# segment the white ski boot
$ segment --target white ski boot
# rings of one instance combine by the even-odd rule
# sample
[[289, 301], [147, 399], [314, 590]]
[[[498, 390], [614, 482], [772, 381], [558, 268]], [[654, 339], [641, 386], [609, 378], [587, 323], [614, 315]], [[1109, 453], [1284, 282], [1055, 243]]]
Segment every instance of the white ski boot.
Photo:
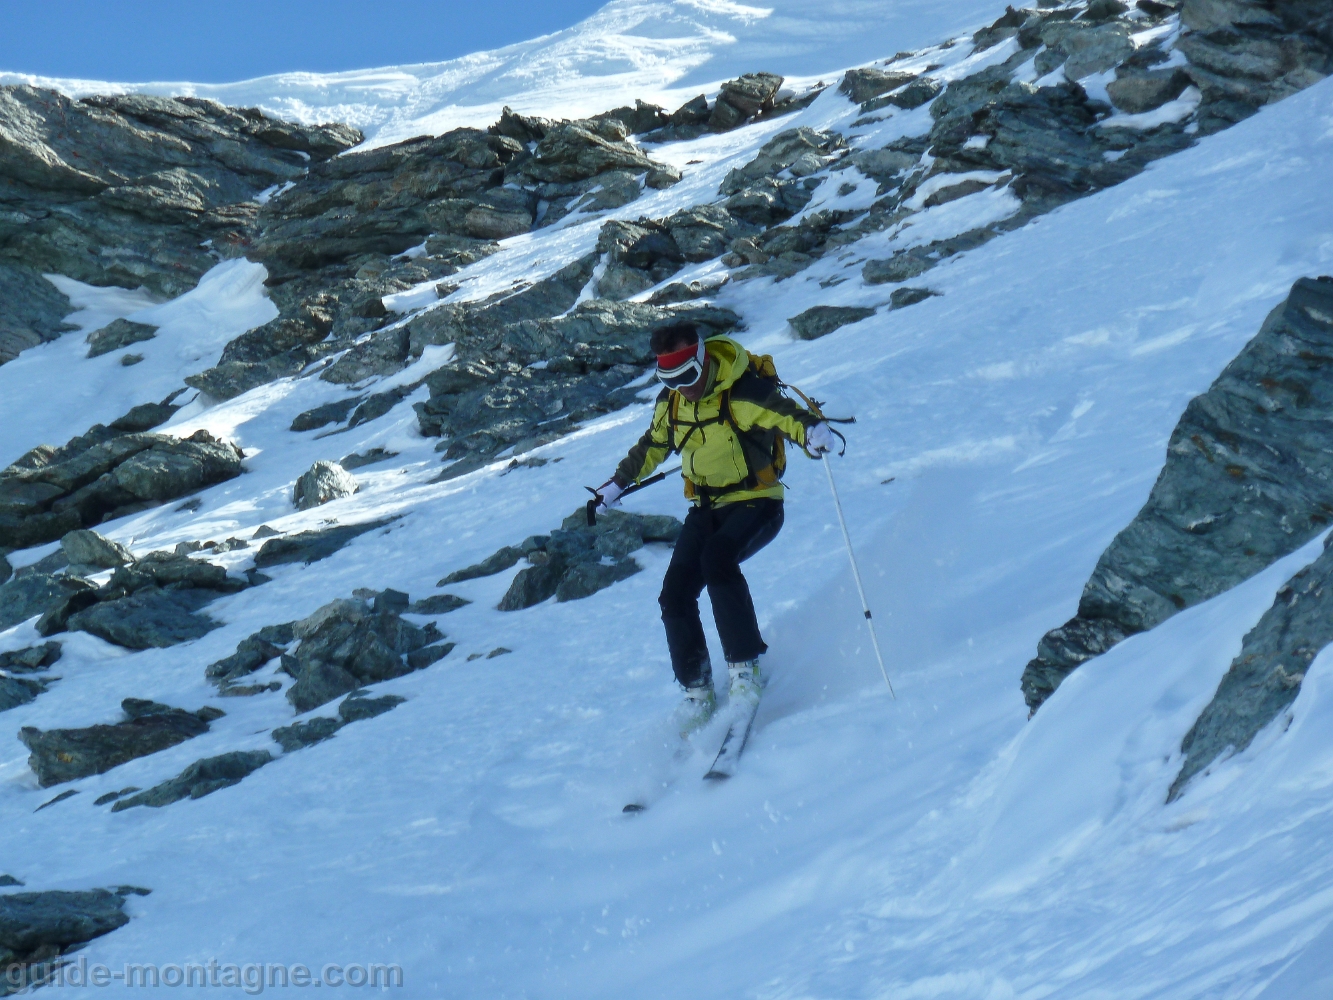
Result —
[[717, 707], [716, 698], [710, 677], [697, 686], [685, 688], [685, 697], [676, 711], [675, 720], [682, 737], [688, 737], [703, 727], [712, 719]]
[[729, 698], [733, 706], [743, 706], [752, 709], [758, 705], [762, 691], [762, 678], [758, 659], [736, 663], [728, 662], [728, 669], [730, 680]]

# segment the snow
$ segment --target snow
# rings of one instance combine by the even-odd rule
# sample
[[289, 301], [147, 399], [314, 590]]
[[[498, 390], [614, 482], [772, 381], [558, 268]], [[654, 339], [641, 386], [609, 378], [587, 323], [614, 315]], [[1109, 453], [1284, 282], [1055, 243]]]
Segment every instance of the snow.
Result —
[[[1005, 216], [1017, 202], [1000, 187], [920, 212], [912, 226], [866, 238], [789, 279], [728, 283], [715, 300], [745, 315], [747, 347], [773, 355], [784, 378], [857, 420], [835, 474], [898, 700], [890, 700], [873, 658], [822, 469], [794, 457], [784, 532], [746, 565], [770, 651], [771, 681], [740, 774], [721, 787], [698, 781], [721, 734], [714, 726], [687, 760], [673, 762], [665, 721], [677, 697], [657, 623], [656, 593], [670, 553], [656, 545], [634, 554], [644, 571], [586, 600], [503, 614], [493, 609], [515, 571], [448, 587], [473, 603], [438, 620], [458, 648], [434, 667], [375, 687], [409, 700], [200, 800], [113, 814], [90, 803], [107, 790], [158, 783], [204, 755], [275, 746], [267, 732], [293, 718], [282, 696], [217, 699], [203, 669], [260, 626], [302, 616], [358, 587], [394, 587], [423, 597], [444, 574], [560, 523], [643, 430], [648, 404], [616, 412], [530, 454], [559, 461], [507, 470], [508, 460], [441, 484], [435, 441], [420, 438], [409, 402], [351, 431], [290, 433], [293, 415], [349, 392], [311, 377], [282, 380], [218, 405], [196, 400], [163, 429], [182, 435], [204, 427], [245, 448], [247, 474], [203, 492], [196, 513], [161, 507], [104, 526], [139, 553], [185, 541], [402, 516], [318, 564], [272, 568], [273, 580], [209, 608], [226, 626], [187, 646], [132, 653], [71, 633], [51, 692], [5, 714], [6, 726], [76, 726], [114, 720], [126, 695], [228, 712], [205, 736], [75, 784], [81, 794], [48, 809], [17, 740], [0, 757], [4, 868], [37, 890], [135, 883], [154, 890], [126, 903], [133, 920], [80, 953], [96, 962], [388, 962], [404, 967], [407, 996], [798, 998], [1294, 998], [1323, 995], [1333, 914], [1333, 864], [1321, 847], [1333, 830], [1333, 653], [1318, 656], [1290, 713], [1164, 806], [1181, 739], [1280, 584], [1319, 551], [1317, 540], [1244, 584], [1083, 666], [1029, 723], [1017, 681], [1042, 632], [1068, 618], [1099, 553], [1146, 499], [1177, 416], [1253, 335], [1296, 278], [1333, 271], [1333, 82], [1322, 82], [1104, 192], [1070, 204], [914, 279], [941, 295], [804, 342], [792, 341], [785, 321], [813, 304], [883, 305], [890, 290], [859, 281], [863, 260]], [[162, 326], [133, 369], [87, 353], [77, 332], [0, 367], [1, 462], [169, 393], [238, 333], [273, 316], [258, 266], [230, 260], [173, 303], [67, 283], [85, 330], [119, 315]], [[777, 41], [795, 38], [790, 63], [804, 72], [863, 4], [750, 14], [731, 4], [672, 5], [677, 25], [727, 25], [706, 63], [662, 43], [663, 79], [716, 79], [760, 61], [787, 68]], [[858, 109], [830, 91], [797, 116], [652, 152], [688, 168], [684, 181], [611, 214], [656, 216], [714, 197], [721, 178], [781, 128], [849, 126]], [[541, 276], [592, 248], [601, 218], [507, 240], [503, 251], [450, 279], [467, 300]], [[848, 47], [845, 61], [886, 55], [989, 19], [990, 7], [958, 3], [885, 7], [886, 27]], [[398, 457], [356, 470], [361, 492], [307, 512], [292, 508], [290, 485], [311, 463], [377, 446]], [[596, 19], [517, 53], [491, 54], [494, 90], [537, 54], [575, 43]], [[628, 510], [684, 513], [669, 482], [628, 498]], [[390, 130], [424, 107], [392, 94], [378, 105]], [[446, 346], [385, 384], [405, 384], [449, 356]], [[3, 650], [37, 640], [28, 622], [0, 634]], [[929, 127], [915, 112], [889, 115], [875, 129]], [[668, 5], [613, 3], [602, 14], [619, 17]], [[556, 85], [524, 99], [556, 108], [566, 93]], [[631, 819], [620, 807], [643, 794], [652, 808]], [[254, 548], [216, 557], [239, 570]], [[441, 83], [434, 108], [463, 99]]]

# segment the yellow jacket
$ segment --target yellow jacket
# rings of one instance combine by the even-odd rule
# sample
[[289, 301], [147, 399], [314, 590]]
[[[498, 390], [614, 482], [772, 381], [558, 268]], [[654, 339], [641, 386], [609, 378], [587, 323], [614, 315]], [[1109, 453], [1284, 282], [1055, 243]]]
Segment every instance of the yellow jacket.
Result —
[[622, 488], [647, 477], [673, 452], [680, 452], [686, 497], [697, 503], [725, 504], [758, 498], [782, 498], [784, 493], [774, 461], [779, 435], [803, 446], [806, 430], [820, 419], [782, 394], [776, 383], [750, 370], [750, 356], [743, 346], [726, 336], [708, 339], [704, 347], [711, 362], [704, 396], [694, 404], [673, 390], [664, 388], [658, 396], [651, 425], [618, 466], [614, 478]]

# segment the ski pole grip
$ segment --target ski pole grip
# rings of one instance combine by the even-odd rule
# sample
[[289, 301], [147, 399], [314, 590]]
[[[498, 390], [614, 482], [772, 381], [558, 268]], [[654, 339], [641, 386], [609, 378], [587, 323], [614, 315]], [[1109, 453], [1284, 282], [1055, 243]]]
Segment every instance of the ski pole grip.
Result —
[[595, 527], [597, 522], [596, 519], [596, 509], [600, 501], [600, 497], [596, 494], [586, 503], [586, 513], [587, 525], [590, 527]]

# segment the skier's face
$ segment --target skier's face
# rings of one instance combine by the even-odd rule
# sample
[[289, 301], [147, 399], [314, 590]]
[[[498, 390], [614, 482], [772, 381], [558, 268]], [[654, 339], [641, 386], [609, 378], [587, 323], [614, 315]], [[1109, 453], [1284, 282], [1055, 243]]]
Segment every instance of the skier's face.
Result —
[[690, 385], [682, 387], [676, 390], [689, 402], [697, 402], [703, 397], [705, 390], [709, 383], [710, 370], [713, 363], [712, 359], [706, 359], [704, 363], [704, 369], [697, 381]]

